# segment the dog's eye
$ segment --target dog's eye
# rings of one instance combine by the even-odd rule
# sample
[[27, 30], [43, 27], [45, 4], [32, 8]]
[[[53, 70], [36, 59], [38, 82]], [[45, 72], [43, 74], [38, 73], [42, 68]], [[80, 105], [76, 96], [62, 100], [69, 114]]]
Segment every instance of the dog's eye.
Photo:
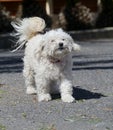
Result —
[[62, 41], [65, 41], [65, 39], [62, 39]]
[[54, 42], [56, 40], [51, 40], [51, 42]]

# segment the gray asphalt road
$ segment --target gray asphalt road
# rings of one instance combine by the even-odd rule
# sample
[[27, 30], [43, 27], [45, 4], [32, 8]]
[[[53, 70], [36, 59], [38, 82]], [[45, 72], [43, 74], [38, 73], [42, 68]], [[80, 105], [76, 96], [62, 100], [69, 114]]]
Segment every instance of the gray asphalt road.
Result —
[[49, 102], [38, 103], [35, 95], [25, 95], [25, 87], [23, 78], [22, 73], [23, 64], [21, 59], [23, 56], [23, 51], [15, 52], [17, 53], [12, 53], [8, 51], [0, 51], [0, 130], [113, 130], [113, 40], [91, 40], [93, 41], [80, 42], [82, 49], [81, 51], [73, 55], [73, 65], [72, 69], [74, 86], [74, 90], [73, 94], [76, 99], [76, 103], [64, 103], [60, 100], [59, 95], [53, 95], [53, 100]]

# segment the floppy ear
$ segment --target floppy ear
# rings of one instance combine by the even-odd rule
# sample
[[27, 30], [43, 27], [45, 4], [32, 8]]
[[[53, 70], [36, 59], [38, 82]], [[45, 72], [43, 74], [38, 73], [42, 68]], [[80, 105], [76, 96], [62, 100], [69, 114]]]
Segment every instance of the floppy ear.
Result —
[[81, 48], [80, 45], [79, 45], [75, 43], [73, 43], [72, 47], [72, 51], [80, 51]]
[[38, 45], [36, 49], [35, 47], [34, 53], [34, 57], [37, 59], [39, 59], [41, 56], [44, 49], [44, 44], [40, 44], [39, 47]]

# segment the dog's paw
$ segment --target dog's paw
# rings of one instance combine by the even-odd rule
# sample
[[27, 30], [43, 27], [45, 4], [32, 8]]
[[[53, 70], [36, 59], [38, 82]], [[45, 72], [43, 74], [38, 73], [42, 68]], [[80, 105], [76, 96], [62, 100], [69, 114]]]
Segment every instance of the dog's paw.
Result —
[[37, 92], [35, 88], [31, 87], [27, 87], [26, 93], [29, 94], [36, 94]]
[[75, 101], [75, 100], [72, 96], [67, 94], [68, 95], [63, 95], [61, 98], [63, 102], [65, 102], [70, 103]]
[[44, 94], [42, 95], [38, 95], [38, 100], [39, 102], [44, 101], [50, 101], [51, 99], [51, 98], [50, 94]]

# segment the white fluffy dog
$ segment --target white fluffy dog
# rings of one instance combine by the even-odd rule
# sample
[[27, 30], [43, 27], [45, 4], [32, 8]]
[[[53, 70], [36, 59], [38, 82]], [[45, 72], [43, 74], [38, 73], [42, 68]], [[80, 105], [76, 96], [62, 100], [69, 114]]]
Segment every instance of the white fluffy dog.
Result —
[[21, 46], [26, 45], [25, 51], [24, 62], [24, 69], [23, 71], [25, 79], [25, 83], [27, 87], [27, 94], [32, 94], [37, 93], [38, 97], [38, 101], [47, 101], [51, 100], [51, 96], [50, 93], [59, 90], [61, 94], [61, 98], [63, 102], [72, 102], [75, 100], [72, 94], [73, 89], [72, 89], [71, 68], [71, 58], [72, 60], [71, 53], [73, 51], [75, 51], [80, 49], [79, 45], [75, 43], [74, 42], [70, 35], [65, 32], [61, 29], [52, 30], [47, 32], [43, 35], [43, 31], [45, 27], [45, 21], [42, 19], [38, 17], [33, 17], [31, 18], [26, 18], [20, 21], [19, 23], [13, 24], [13, 26], [16, 30], [19, 36], [19, 38], [18, 42], [19, 46], [18, 48], [23, 47]]

